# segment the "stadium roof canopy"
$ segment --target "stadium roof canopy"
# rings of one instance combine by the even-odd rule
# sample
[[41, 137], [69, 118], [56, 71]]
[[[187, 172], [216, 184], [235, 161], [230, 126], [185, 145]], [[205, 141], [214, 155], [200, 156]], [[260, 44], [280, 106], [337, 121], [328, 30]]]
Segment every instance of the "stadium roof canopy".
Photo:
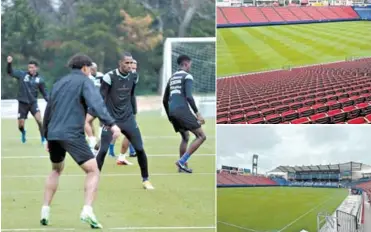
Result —
[[354, 162], [349, 162], [345, 163], [338, 164], [318, 165], [314, 165], [294, 166], [280, 166], [276, 168], [269, 172], [289, 172], [291, 173], [296, 172], [300, 172], [321, 171], [338, 171], [342, 172], [351, 171], [360, 171], [363, 169], [367, 168], [371, 168], [371, 166], [362, 163]]

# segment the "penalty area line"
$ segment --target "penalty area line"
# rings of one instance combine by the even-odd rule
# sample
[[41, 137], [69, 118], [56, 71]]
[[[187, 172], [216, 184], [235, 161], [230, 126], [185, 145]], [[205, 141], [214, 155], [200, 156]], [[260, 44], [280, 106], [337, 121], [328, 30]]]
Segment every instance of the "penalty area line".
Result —
[[[1, 159], [38, 159], [49, 158], [49, 156], [45, 155], [41, 156], [2, 156]], [[179, 157], [179, 154], [160, 154], [158, 155], [147, 155], [147, 157]], [[194, 154], [195, 157], [200, 157], [215, 156], [215, 154]]]
[[[214, 226], [208, 226], [180, 227], [174, 227], [168, 226], [170, 227], [124, 227], [106, 228], [109, 230], [206, 230], [204, 229], [210, 230], [214, 230], [217, 228]], [[76, 231], [81, 229], [71, 228], [19, 228], [17, 229], [2, 229], [2, 231]]]

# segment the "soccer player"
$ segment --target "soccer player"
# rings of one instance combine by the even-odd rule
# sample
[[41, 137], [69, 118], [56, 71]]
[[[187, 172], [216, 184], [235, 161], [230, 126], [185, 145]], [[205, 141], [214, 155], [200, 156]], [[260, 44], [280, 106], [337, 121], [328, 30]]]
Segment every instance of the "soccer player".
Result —
[[[130, 161], [126, 159], [126, 153], [129, 147], [129, 156], [132, 157], [136, 157], [135, 149], [134, 148], [128, 139], [124, 136], [123, 140], [121, 145], [120, 154], [117, 160], [117, 164], [120, 165], [134, 165]], [[139, 76], [136, 71], [137, 69], [137, 61], [133, 59], [133, 62], [131, 66], [131, 71], [132, 75], [137, 75], [136, 79], [139, 80]], [[114, 150], [114, 146], [116, 141], [112, 141], [110, 145], [109, 146], [109, 155], [113, 157], [115, 157]], [[136, 103], [136, 99], [134, 95], [133, 97], [133, 105], [136, 107], [133, 107], [133, 114], [136, 115], [137, 111]]]
[[[187, 162], [190, 157], [201, 145], [206, 140], [206, 136], [201, 127], [205, 122], [203, 118], [198, 110], [192, 95], [193, 76], [189, 72], [192, 63], [191, 58], [185, 55], [180, 55], [177, 59], [177, 63], [179, 66], [179, 70], [175, 72], [169, 80], [163, 98], [163, 104], [170, 122], [172, 123], [175, 131], [181, 133], [181, 141], [179, 150], [180, 152], [180, 158], [176, 163], [180, 172], [183, 171], [188, 173], [192, 173], [192, 169], [188, 168]], [[191, 131], [196, 137], [187, 149], [189, 138], [189, 131]], [[188, 106], [190, 106], [197, 117], [197, 119], [192, 113]]]
[[[86, 117], [85, 126], [85, 131], [88, 138], [89, 145], [92, 150], [93, 150], [97, 143], [96, 135], [94, 129], [93, 122], [94, 120], [97, 116], [95, 112], [90, 108], [89, 107], [88, 112]], [[96, 63], [93, 62], [91, 68], [91, 74], [89, 77], [97, 88], [99, 91], [102, 82], [103, 74], [102, 73], [97, 71], [97, 67]]]
[[48, 142], [48, 149], [52, 166], [52, 170], [47, 178], [45, 186], [44, 200], [41, 212], [41, 218], [40, 223], [43, 225], [48, 225], [50, 216], [50, 205], [58, 187], [59, 179], [64, 167], [64, 162], [67, 151], [75, 161], [83, 170], [86, 174], [84, 189], [85, 202], [79, 218], [84, 222], [89, 223], [92, 228], [102, 228], [102, 226], [95, 217], [92, 206], [97, 191], [100, 174], [103, 164], [102, 162], [97, 162], [85, 139], [84, 128], [86, 113], [88, 107], [94, 110], [97, 116], [110, 130], [115, 138], [120, 135], [120, 130], [109, 113], [98, 90], [95, 88], [93, 83], [89, 80], [91, 60], [88, 56], [82, 55], [74, 55], [67, 65], [72, 69], [71, 73], [58, 80], [53, 86], [48, 104], [45, 112], [44, 127], [44, 134]]
[[[134, 157], [136, 156], [135, 149], [127, 138], [128, 137], [124, 137], [121, 146], [120, 155], [117, 161], [117, 164], [120, 165], [126, 165], [126, 164], [130, 165], [132, 164], [131, 162], [127, 163], [126, 155], [125, 154], [129, 147], [129, 155], [130, 157]], [[137, 62], [134, 58], [133, 60], [131, 73], [132, 71], [133, 75], [137, 75], [137, 80], [139, 80], [139, 76], [137, 73]], [[136, 115], [137, 111], [137, 107], [135, 107], [133, 110], [133, 114]], [[135, 103], [134, 102], [135, 106], [137, 105], [136, 103], [136, 99], [134, 99]]]
[[35, 61], [29, 61], [28, 66], [28, 70], [27, 72], [19, 70], [13, 70], [12, 65], [13, 57], [8, 55], [7, 60], [7, 73], [18, 80], [19, 87], [18, 94], [18, 127], [21, 133], [21, 139], [22, 143], [26, 143], [26, 138], [25, 121], [30, 111], [36, 121], [39, 128], [42, 143], [44, 144], [47, 142], [43, 136], [42, 122], [41, 115], [38, 105], [37, 101], [38, 97], [38, 91], [40, 91], [46, 101], [48, 101], [48, 95], [44, 79], [38, 72], [38, 63]]
[[[121, 131], [128, 139], [132, 144], [136, 152], [139, 165], [141, 170], [142, 181], [144, 189], [155, 189], [149, 181], [147, 157], [143, 147], [143, 143], [141, 134], [135, 119], [134, 113], [136, 112], [135, 88], [138, 81], [137, 77], [138, 76], [131, 72], [131, 67], [133, 60], [131, 53], [124, 53], [121, 57], [119, 63], [119, 68], [111, 71], [104, 75], [101, 87], [101, 93], [104, 99], [109, 112], [114, 118]], [[103, 130], [101, 136], [101, 145], [97, 156], [97, 160], [103, 160], [107, 152], [112, 139], [111, 133], [109, 131]]]

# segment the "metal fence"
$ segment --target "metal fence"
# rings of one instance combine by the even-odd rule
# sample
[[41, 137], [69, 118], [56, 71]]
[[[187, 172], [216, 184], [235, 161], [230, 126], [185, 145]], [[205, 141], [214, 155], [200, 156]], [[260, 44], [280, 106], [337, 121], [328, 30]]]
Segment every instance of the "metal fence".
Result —
[[352, 215], [348, 213], [338, 210], [336, 211], [337, 225], [337, 232], [358, 232], [358, 228], [357, 217], [356, 215]]

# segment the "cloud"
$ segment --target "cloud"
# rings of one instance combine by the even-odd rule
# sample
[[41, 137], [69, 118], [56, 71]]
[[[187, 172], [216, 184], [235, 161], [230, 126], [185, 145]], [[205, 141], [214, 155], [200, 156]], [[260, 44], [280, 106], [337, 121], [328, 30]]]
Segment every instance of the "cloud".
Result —
[[356, 162], [360, 162], [371, 165], [371, 127], [367, 126], [349, 125], [304, 125], [300, 126], [284, 125], [235, 126], [231, 125], [219, 125], [217, 128], [217, 164], [219, 169], [223, 165], [237, 166], [243, 168], [252, 168], [252, 154], [259, 154], [258, 167], [258, 173], [264, 173], [271, 170], [280, 165], [305, 165], [332, 164], [352, 161]]

